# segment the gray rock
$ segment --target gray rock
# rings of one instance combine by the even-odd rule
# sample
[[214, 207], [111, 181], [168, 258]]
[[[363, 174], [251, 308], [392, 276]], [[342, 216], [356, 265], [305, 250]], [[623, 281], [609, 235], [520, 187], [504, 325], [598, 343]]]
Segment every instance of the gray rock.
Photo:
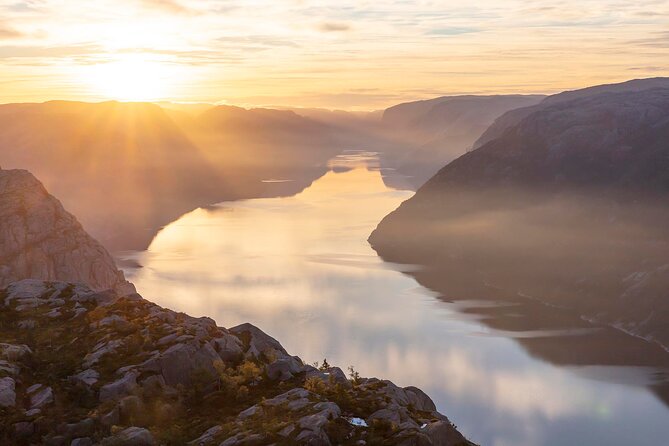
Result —
[[95, 423], [93, 419], [88, 418], [75, 423], [70, 423], [66, 424], [59, 429], [59, 433], [71, 438], [75, 438], [86, 437], [92, 436], [95, 432]]
[[274, 357], [277, 359], [289, 356], [287, 352], [277, 340], [268, 335], [258, 328], [249, 323], [245, 323], [229, 329], [230, 332], [242, 338], [247, 337], [249, 340], [249, 347], [246, 353], [247, 357], [262, 359], [262, 356], [269, 357]]
[[53, 392], [51, 387], [46, 387], [40, 384], [30, 387], [27, 391], [30, 397], [30, 404], [32, 409], [41, 408], [54, 402], [54, 397]]
[[219, 425], [212, 427], [206, 431], [199, 437], [197, 439], [193, 440], [188, 443], [189, 446], [205, 446], [213, 443], [215, 437], [221, 433], [224, 429]]
[[106, 385], [101, 388], [99, 397], [101, 401], [117, 400], [124, 396], [128, 395], [134, 391], [138, 386], [136, 380], [138, 374], [135, 372], [127, 372], [124, 377], [112, 383]]
[[3, 360], [0, 360], [0, 371], [4, 372], [10, 375], [16, 376], [19, 375], [20, 371], [20, 366], [11, 362]]
[[206, 343], [199, 347], [197, 347], [191, 343], [186, 344], [175, 344], [162, 353], [142, 364], [142, 369], [161, 373], [167, 385], [171, 386], [182, 385], [187, 386], [191, 384], [193, 373], [203, 371], [210, 374], [213, 382], [216, 372], [214, 362], [220, 360], [219, 356], [210, 344]]
[[266, 366], [266, 374], [270, 380], [283, 382], [293, 378], [297, 374], [301, 372], [302, 368], [302, 364], [295, 358], [289, 356], [277, 360]]
[[24, 359], [31, 355], [32, 353], [31, 349], [25, 345], [17, 345], [5, 343], [0, 343], [0, 355], [7, 360], [12, 361], [19, 361]]
[[401, 416], [397, 410], [393, 410], [386, 408], [378, 410], [369, 416], [369, 420], [382, 420], [390, 422], [394, 425], [399, 426], [401, 422]]
[[243, 358], [243, 344], [236, 336], [226, 333], [224, 336], [211, 340], [211, 345], [223, 361], [228, 362], [233, 362]]
[[90, 387], [94, 385], [98, 382], [99, 378], [99, 373], [92, 369], [87, 369], [77, 374], [72, 376], [68, 379], [75, 384], [81, 384]]
[[421, 431], [431, 439], [433, 446], [450, 446], [463, 444], [467, 444], [466, 439], [454, 428], [450, 422], [446, 421], [438, 421], [429, 424]]
[[143, 380], [140, 384], [143, 390], [143, 394], [147, 397], [156, 397], [161, 395], [165, 392], [166, 388], [166, 384], [164, 378], [160, 375], [152, 375]]
[[10, 407], [14, 407], [16, 404], [15, 380], [10, 377], [0, 378], [0, 406], [5, 408]]
[[93, 441], [88, 437], [85, 437], [81, 438], [77, 438], [73, 440], [70, 444], [70, 446], [93, 446]]
[[244, 420], [264, 413], [263, 408], [257, 405], [255, 405], [243, 411], [239, 414], [237, 418], [240, 420]]
[[156, 444], [153, 435], [147, 429], [136, 427], [129, 427], [120, 432], [112, 437], [109, 437], [104, 441], [115, 446], [153, 446]]
[[406, 393], [410, 404], [412, 404], [415, 409], [422, 411], [432, 412], [437, 410], [436, 406], [429, 396], [420, 389], [416, 387], [411, 386], [409, 387], [405, 387], [404, 389]]
[[234, 446], [238, 445], [249, 446], [258, 446], [266, 444], [264, 435], [258, 434], [238, 434], [233, 437], [229, 438], [222, 442], [219, 446]]

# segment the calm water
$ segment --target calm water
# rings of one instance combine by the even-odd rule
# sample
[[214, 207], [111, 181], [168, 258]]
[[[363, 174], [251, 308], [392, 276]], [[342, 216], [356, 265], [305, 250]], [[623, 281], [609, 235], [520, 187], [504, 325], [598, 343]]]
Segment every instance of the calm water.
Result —
[[[350, 153], [332, 160], [333, 169], [295, 197], [225, 202], [206, 210], [197, 209], [162, 229], [147, 251], [132, 256], [142, 267], [125, 271], [144, 297], [175, 310], [214, 318], [222, 326], [232, 326], [249, 320], [277, 338], [291, 352], [310, 362], [324, 359], [343, 367], [353, 365], [363, 375], [389, 378], [400, 385], [417, 385], [431, 395], [439, 407], [470, 439], [485, 445], [637, 445], [661, 445], [669, 443], [669, 410], [647, 386], [659, 380], [656, 367], [555, 366], [521, 343], [518, 338], [550, 339], [551, 332], [504, 333], [491, 330], [476, 317], [462, 311], [464, 305], [485, 308], [486, 302], [448, 303], [420, 285], [397, 265], [384, 264], [365, 241], [378, 222], [413, 193], [386, 188], [373, 155]], [[568, 336], [576, 345], [584, 334], [582, 329]], [[616, 343], [603, 347], [616, 351]]]

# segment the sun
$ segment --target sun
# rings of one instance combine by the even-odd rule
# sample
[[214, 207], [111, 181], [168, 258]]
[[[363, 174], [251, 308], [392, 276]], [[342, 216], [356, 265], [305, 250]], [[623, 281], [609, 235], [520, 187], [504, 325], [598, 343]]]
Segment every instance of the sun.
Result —
[[87, 67], [83, 76], [85, 82], [95, 96], [102, 96], [108, 99], [124, 101], [153, 101], [167, 98], [172, 91], [175, 81], [175, 73], [171, 72], [169, 64], [148, 60], [140, 55], [127, 55], [116, 60]]

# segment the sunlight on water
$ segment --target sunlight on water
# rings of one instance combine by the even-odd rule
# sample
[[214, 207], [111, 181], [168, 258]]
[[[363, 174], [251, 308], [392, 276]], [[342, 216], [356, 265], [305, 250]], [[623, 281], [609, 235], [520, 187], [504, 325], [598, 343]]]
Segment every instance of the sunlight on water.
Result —
[[[378, 222], [412, 194], [385, 187], [373, 154], [351, 152], [332, 161], [332, 170], [298, 195], [287, 198], [258, 199], [223, 203], [211, 208], [195, 210], [166, 227], [156, 237], [147, 252], [137, 253], [136, 261], [144, 267], [126, 271], [143, 296], [165, 306], [192, 314], [212, 317], [223, 327], [250, 321], [281, 341], [288, 351], [310, 362], [324, 359], [344, 367], [353, 364], [362, 375], [388, 378], [400, 385], [417, 385], [433, 397], [439, 408], [472, 440], [488, 445], [657, 445], [669, 438], [669, 410], [646, 388], [618, 380], [606, 380], [566, 367], [557, 367], [530, 356], [516, 341], [459, 312], [459, 306], [436, 300], [434, 293], [419, 286], [416, 281], [381, 261], [365, 241]], [[604, 368], [610, 370], [625, 370], [645, 381], [653, 370]]]

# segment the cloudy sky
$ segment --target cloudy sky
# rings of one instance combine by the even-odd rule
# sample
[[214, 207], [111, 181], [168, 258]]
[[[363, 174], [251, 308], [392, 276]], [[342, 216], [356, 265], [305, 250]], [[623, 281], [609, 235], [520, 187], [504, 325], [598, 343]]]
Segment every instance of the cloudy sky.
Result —
[[669, 0], [560, 0], [480, 0], [467, 7], [462, 0], [404, 1], [287, 0], [0, 0], [0, 102], [41, 101], [52, 99], [102, 100], [106, 99], [223, 102], [245, 105], [287, 105], [353, 109], [375, 109], [405, 100], [447, 94], [475, 93], [548, 92], [633, 78], [669, 75]]

